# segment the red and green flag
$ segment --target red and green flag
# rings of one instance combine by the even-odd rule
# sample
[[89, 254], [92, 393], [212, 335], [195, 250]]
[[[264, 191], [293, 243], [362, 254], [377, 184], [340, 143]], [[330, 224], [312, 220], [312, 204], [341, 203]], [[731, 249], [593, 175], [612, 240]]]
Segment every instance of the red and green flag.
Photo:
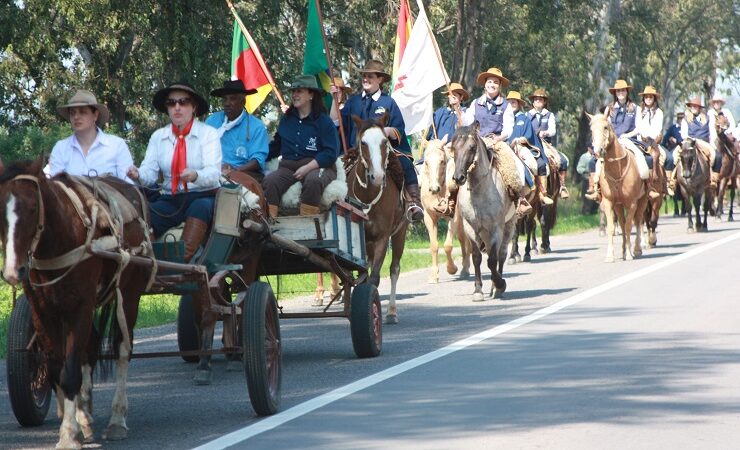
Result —
[[243, 33], [236, 19], [234, 25], [231, 62], [231, 78], [242, 80], [246, 89], [256, 89], [257, 93], [247, 96], [245, 107], [250, 114], [260, 106], [271, 91], [270, 76], [266, 65], [256, 44], [248, 34]]
[[393, 91], [398, 81], [399, 70], [404, 53], [411, 33], [412, 25], [409, 5], [407, 0], [401, 0], [399, 8], [399, 14], [397, 26], [397, 32], [395, 40], [394, 55], [392, 72], [391, 91]]
[[308, 0], [308, 11], [306, 35], [304, 54], [303, 73], [316, 76], [318, 84], [327, 92], [326, 100], [327, 106], [329, 110], [332, 101], [331, 92], [332, 81], [329, 75], [329, 65], [323, 38], [322, 25], [317, 6], [318, 0]]

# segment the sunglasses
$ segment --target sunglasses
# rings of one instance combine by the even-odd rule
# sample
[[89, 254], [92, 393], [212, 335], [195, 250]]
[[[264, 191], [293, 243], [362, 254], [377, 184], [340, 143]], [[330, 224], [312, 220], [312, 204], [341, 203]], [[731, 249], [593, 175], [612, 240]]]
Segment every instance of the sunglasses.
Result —
[[174, 99], [167, 99], [164, 104], [168, 107], [174, 107], [178, 104], [182, 106], [188, 106], [192, 104], [193, 100], [189, 97], [182, 97], [184, 98]]

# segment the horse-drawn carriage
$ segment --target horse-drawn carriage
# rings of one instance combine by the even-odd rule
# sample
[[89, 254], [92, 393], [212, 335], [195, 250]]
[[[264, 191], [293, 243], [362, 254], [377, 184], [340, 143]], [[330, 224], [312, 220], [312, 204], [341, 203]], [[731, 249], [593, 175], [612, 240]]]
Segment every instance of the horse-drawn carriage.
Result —
[[[180, 295], [177, 330], [178, 350], [158, 353], [131, 353], [132, 358], [175, 356], [207, 366], [212, 354], [225, 354], [234, 362], [241, 358], [253, 407], [259, 415], [274, 414], [279, 408], [281, 381], [281, 349], [280, 318], [347, 317], [350, 321], [353, 347], [359, 357], [376, 357], [382, 348], [382, 327], [381, 308], [377, 288], [368, 282], [368, 265], [366, 257], [364, 223], [367, 217], [357, 205], [346, 202], [335, 202], [327, 212], [312, 216], [282, 216], [272, 223], [245, 209], [240, 185], [228, 184], [219, 190], [210, 234], [202, 250], [188, 263], [183, 262], [184, 242], [169, 232], [161, 241], [152, 243], [154, 257], [129, 255], [127, 263], [145, 268], [156, 273], [145, 294], [168, 293]], [[9, 395], [14, 414], [22, 426], [34, 426], [43, 423], [50, 405], [51, 391], [43, 350], [34, 329], [31, 306], [24, 294], [15, 299], [10, 319], [7, 362]], [[259, 280], [259, 276], [327, 272], [335, 274], [341, 281], [341, 289], [321, 311], [287, 313], [280, 307], [269, 284]], [[88, 245], [85, 250], [100, 259], [120, 261], [121, 253]], [[212, 349], [214, 323], [223, 320], [223, 348]], [[210, 317], [211, 326], [204, 324], [203, 317]], [[196, 375], [196, 383], [209, 380]]]

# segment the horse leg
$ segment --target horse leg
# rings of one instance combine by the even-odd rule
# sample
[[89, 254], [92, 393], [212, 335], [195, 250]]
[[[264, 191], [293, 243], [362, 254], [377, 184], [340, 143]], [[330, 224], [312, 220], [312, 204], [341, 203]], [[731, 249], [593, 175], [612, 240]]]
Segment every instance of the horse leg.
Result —
[[729, 207], [728, 218], [728, 222], [734, 222], [733, 211], [735, 197], [735, 193], [736, 189], [734, 185], [730, 185], [730, 196]]
[[723, 214], [723, 209], [724, 197], [727, 186], [728, 178], [721, 178], [718, 187], [716, 216], [720, 221]]
[[379, 286], [380, 278], [380, 272], [387, 250], [389, 243], [389, 239], [380, 239], [375, 241], [370, 245], [368, 245], [368, 249], [369, 261], [372, 261], [369, 279], [368, 281], [377, 287]]
[[473, 244], [472, 251], [472, 261], [474, 269], [475, 275], [475, 279], [474, 284], [475, 288], [472, 299], [474, 302], [483, 301], [484, 299], [482, 288], [482, 280], [481, 271], [482, 255], [480, 249], [477, 244]]
[[389, 298], [389, 303], [388, 314], [387, 312], [385, 323], [390, 324], [398, 324], [398, 315], [396, 307], [396, 291], [397, 283], [400, 273], [400, 261], [402, 257], [405, 244], [406, 233], [408, 222], [404, 221], [404, 225], [391, 237], [392, 253], [392, 258], [390, 266], [390, 276], [391, 286]]
[[454, 275], [459, 270], [454, 261], [453, 253], [454, 229], [454, 219], [450, 219], [448, 222], [448, 227], [444, 244], [444, 249], [446, 256], [446, 270], [449, 275]]
[[80, 424], [77, 420], [77, 406], [83, 380], [80, 350], [87, 348], [86, 340], [91, 336], [92, 314], [86, 315], [82, 309], [83, 317], [89, 317], [89, 320], [79, 320], [75, 323], [69, 324], [65, 336], [65, 357], [59, 380], [59, 385], [64, 394], [62, 423], [60, 427], [59, 439], [55, 449], [81, 449], [81, 444], [79, 438], [81, 434]]
[[[196, 319], [196, 328], [200, 335], [200, 350], [204, 352], [208, 352], [213, 348], [213, 343], [215, 326], [218, 316], [213, 312], [209, 311], [210, 301], [208, 295], [197, 292], [192, 295], [193, 300], [194, 312]], [[196, 385], [210, 385], [212, 381], [212, 372], [210, 363], [211, 359], [211, 354], [200, 354], [198, 365], [193, 380]]]
[[76, 400], [76, 419], [81, 428], [84, 440], [87, 443], [92, 442], [94, 437], [92, 407], [92, 368], [90, 364], [83, 364], [81, 369], [82, 377], [82, 382], [79, 395]]
[[[438, 222], [437, 218], [432, 217], [430, 213], [425, 210], [424, 213], [424, 223], [428, 233], [432, 262], [428, 279], [428, 283], [435, 284], [439, 282], [438, 253], [438, 248], [439, 248], [437, 235], [438, 231]], [[448, 268], [449, 266], [449, 255], [448, 257]]]
[[320, 272], [315, 275], [317, 275], [317, 286], [316, 286], [314, 299], [313, 306], [323, 306], [323, 298], [325, 290], [323, 273]]
[[331, 283], [331, 293], [332, 297], [334, 297], [339, 293], [341, 289], [339, 283], [339, 278], [335, 273], [331, 273], [330, 275]]
[[[635, 245], [633, 251], [633, 256], [638, 257], [642, 256], [642, 239], [643, 225], [645, 221], [645, 208], [649, 198], [646, 194], [642, 199], [638, 200], [634, 210], [634, 215], [632, 216], [632, 220], [635, 225], [636, 229]], [[659, 202], [659, 198], [655, 200]]]
[[458, 217], [455, 221], [456, 223], [457, 234], [460, 245], [462, 257], [462, 268], [460, 272], [460, 278], [466, 278], [470, 276], [470, 268], [471, 242], [468, 238], [463, 229], [462, 223], [462, 219]]
[[701, 191], [694, 195], [693, 204], [695, 212], [696, 230], [699, 232], [703, 231], [703, 223], [701, 218], [701, 214], [702, 208], [706, 209], [706, 205], [702, 201], [702, 196], [704, 195]]
[[693, 220], [693, 210], [692, 212], [693, 204], [693, 196], [689, 195], [688, 192], [684, 192], [684, 204], [686, 207], [687, 215], [688, 219], [687, 232], [691, 233], [695, 231]]
[[[506, 289], [506, 283], [505, 281], [499, 272], [498, 267], [498, 246], [495, 248], [491, 248], [488, 253], [487, 263], [491, 273], [492, 283], [490, 294], [488, 294], [494, 298], [501, 298]], [[493, 243], [491, 243], [490, 247], [494, 247]]]
[[602, 212], [605, 217], [606, 221], [607, 249], [605, 260], [605, 262], [614, 262], [614, 248], [613, 244], [615, 229], [614, 216], [612, 208], [613, 208], [611, 201], [604, 197], [602, 200]]
[[518, 239], [522, 231], [523, 226], [522, 225], [524, 220], [523, 218], [516, 221], [515, 230], [511, 243], [511, 250], [509, 258], [509, 264], [515, 264], [521, 260], [521, 256], [518, 249]]

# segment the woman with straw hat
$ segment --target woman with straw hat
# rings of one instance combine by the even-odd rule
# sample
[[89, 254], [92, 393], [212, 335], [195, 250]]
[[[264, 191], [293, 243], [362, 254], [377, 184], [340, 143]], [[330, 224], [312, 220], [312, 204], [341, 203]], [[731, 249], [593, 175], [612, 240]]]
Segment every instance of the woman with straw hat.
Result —
[[462, 106], [462, 102], [468, 101], [470, 95], [460, 83], [450, 83], [448, 91], [442, 92], [447, 95], [447, 106], [441, 107], [434, 112], [432, 126], [427, 133], [426, 137], [427, 141], [433, 138], [442, 139], [447, 135], [447, 141], [450, 142], [459, 123], [461, 123], [462, 116], [468, 108]]
[[507, 140], [514, 125], [514, 116], [501, 90], [509, 85], [509, 81], [499, 68], [492, 67], [478, 75], [477, 80], [478, 85], [483, 87], [483, 94], [472, 103], [463, 116], [463, 125], [471, 125], [477, 121], [480, 126], [479, 134], [483, 137], [491, 137], [494, 143]]
[[163, 235], [167, 230], [185, 221], [181, 239], [185, 242], [185, 262], [189, 261], [200, 247], [212, 219], [216, 192], [220, 186], [220, 179], [222, 159], [220, 137], [216, 129], [198, 120], [198, 116], [206, 115], [210, 104], [187, 82], [177, 82], [157, 91], [151, 104], [159, 111], [168, 115], [170, 123], [152, 134], [143, 160], [139, 168], [132, 166], [128, 171], [128, 176], [143, 186], [151, 186], [157, 183], [161, 172], [163, 178], [162, 195], [150, 203], [151, 224], [156, 238]]
[[710, 128], [713, 128], [717, 116], [720, 114], [724, 115], [729, 121], [729, 126], [728, 130], [733, 130], [736, 126], [736, 122], [731, 110], [729, 108], [725, 108], [724, 106], [726, 102], [722, 97], [716, 95], [710, 100], [710, 104], [711, 108], [708, 110], [708, 114], [710, 121]]
[[[705, 111], [700, 97], [696, 96], [687, 101], [686, 105], [689, 109], [686, 113], [681, 125], [681, 135], [684, 140], [690, 138], [696, 140], [696, 146], [704, 155], [708, 159], [711, 170], [710, 183], [711, 187], [716, 188], [719, 180], [719, 172], [721, 168], [721, 158], [716, 158], [716, 150], [710, 143], [716, 139], [716, 130], [710, 126], [709, 116]], [[680, 157], [680, 148], [676, 158]]]
[[73, 175], [84, 176], [97, 176], [108, 174], [129, 181], [126, 177], [126, 172], [133, 163], [132, 157], [126, 142], [121, 138], [104, 133], [101, 128], [109, 120], [109, 112], [106, 106], [97, 102], [95, 95], [91, 91], [81, 89], [76, 91], [65, 105], [57, 107], [57, 112], [70, 123], [74, 133], [69, 137], [59, 141], [54, 146], [49, 159], [49, 176], [53, 176], [63, 172]]
[[[533, 108], [529, 111], [528, 116], [532, 122], [535, 132], [540, 138], [540, 139], [554, 147], [557, 130], [555, 114], [547, 109], [549, 98], [545, 90], [541, 88], [537, 88], [528, 98], [532, 103]], [[560, 182], [560, 187], [559, 196], [563, 199], [569, 198], [569, 193], [566, 186], [566, 180], [569, 163], [569, 159], [563, 152], [558, 152], [560, 157], [560, 164], [558, 171]]]
[[[637, 108], [636, 120], [637, 138], [648, 146], [657, 145], [660, 152], [660, 159], [659, 163], [665, 168], [667, 181], [671, 179], [675, 165], [671, 154], [659, 145], [662, 139], [662, 131], [664, 114], [662, 110], [659, 106], [660, 95], [653, 86], [647, 85], [642, 92], [637, 94], [641, 97], [641, 105]], [[673, 189], [669, 183], [665, 188], [668, 195], [674, 195]], [[652, 191], [650, 195], [655, 195]]]

